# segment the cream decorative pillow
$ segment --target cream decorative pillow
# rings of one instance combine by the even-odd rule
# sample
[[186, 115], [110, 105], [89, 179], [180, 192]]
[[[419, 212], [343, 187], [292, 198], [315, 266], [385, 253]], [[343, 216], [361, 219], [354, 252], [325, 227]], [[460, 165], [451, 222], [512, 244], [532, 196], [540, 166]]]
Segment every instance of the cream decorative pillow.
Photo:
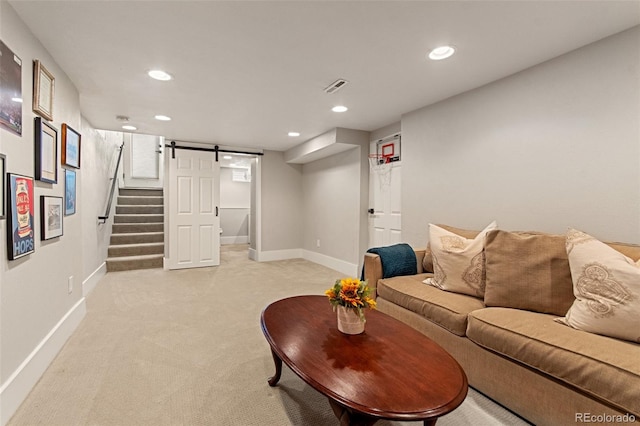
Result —
[[482, 298], [485, 290], [485, 275], [484, 240], [487, 232], [497, 228], [495, 220], [483, 230], [473, 239], [469, 239], [429, 223], [429, 240], [433, 261], [434, 276], [427, 279], [423, 282], [446, 291], [465, 294]]
[[576, 299], [564, 318], [558, 318], [557, 321], [580, 330], [640, 343], [640, 260], [636, 262], [613, 248], [589, 235], [571, 228], [567, 235], [566, 246], [572, 277], [574, 292]]

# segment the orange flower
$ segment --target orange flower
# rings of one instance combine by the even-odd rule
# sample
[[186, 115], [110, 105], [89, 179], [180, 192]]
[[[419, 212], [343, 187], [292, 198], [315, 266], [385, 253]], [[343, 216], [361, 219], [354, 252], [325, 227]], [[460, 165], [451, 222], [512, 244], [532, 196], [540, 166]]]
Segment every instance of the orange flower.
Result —
[[344, 306], [355, 310], [364, 321], [364, 317], [363, 308], [367, 308], [376, 309], [376, 301], [369, 297], [370, 290], [366, 281], [362, 281], [356, 278], [344, 278], [336, 281], [333, 287], [325, 291], [325, 295], [329, 298], [330, 303], [334, 306]]

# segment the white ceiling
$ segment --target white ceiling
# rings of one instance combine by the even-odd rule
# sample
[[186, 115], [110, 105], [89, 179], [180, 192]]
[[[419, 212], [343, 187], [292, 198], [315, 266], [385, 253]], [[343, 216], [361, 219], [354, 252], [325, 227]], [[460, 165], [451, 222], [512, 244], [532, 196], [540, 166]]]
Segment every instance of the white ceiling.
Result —
[[[11, 5], [79, 89], [82, 114], [97, 128], [121, 131], [116, 115], [127, 115], [140, 133], [161, 135], [171, 139], [253, 148], [284, 150], [336, 127], [371, 131], [400, 120], [401, 114], [480, 86], [519, 71], [628, 28], [640, 24], [640, 1], [255, 1], [54, 1], [8, 0]], [[448, 60], [436, 62], [424, 58], [429, 49], [442, 44], [454, 44], [458, 53]], [[161, 68], [175, 76], [171, 82], [159, 82], [146, 77], [147, 70]], [[322, 89], [340, 77], [351, 82], [335, 94], [325, 94]], [[330, 107], [341, 103], [351, 108], [345, 114], [332, 113]], [[171, 122], [158, 122], [152, 117], [158, 113], [173, 117]], [[296, 139], [286, 136], [291, 129], [302, 133]]]

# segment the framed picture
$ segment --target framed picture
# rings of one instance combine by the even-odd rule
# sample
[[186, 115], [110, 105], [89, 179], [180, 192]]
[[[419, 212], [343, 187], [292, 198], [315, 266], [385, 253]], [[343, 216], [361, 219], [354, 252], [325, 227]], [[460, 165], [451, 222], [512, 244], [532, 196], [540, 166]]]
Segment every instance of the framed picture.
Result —
[[0, 185], [1, 183], [0, 190], [0, 219], [5, 219], [6, 215], [5, 200], [5, 192], [6, 184], [5, 180], [6, 172], [6, 156], [0, 153]]
[[53, 106], [55, 83], [55, 77], [41, 64], [39, 60], [34, 60], [34, 71], [33, 94], [33, 111], [39, 114], [47, 120], [52, 121], [53, 119]]
[[62, 123], [62, 164], [68, 166], [75, 168], [80, 168], [81, 135], [65, 123]]
[[65, 170], [65, 209], [64, 214], [65, 216], [72, 215], [76, 213], [76, 172], [71, 170]]
[[47, 240], [58, 237], [63, 235], [63, 197], [45, 196], [41, 196], [41, 240]]
[[22, 132], [22, 63], [21, 59], [17, 56], [0, 40], [0, 79], [2, 83], [0, 86], [0, 127], [16, 134], [20, 136]]
[[45, 182], [52, 183], [57, 183], [57, 130], [40, 117], [36, 117], [34, 129], [35, 147], [35, 179]]
[[7, 251], [9, 260], [14, 260], [27, 255], [35, 251], [34, 232], [34, 183], [33, 178], [15, 174], [7, 173], [7, 196], [8, 212], [7, 241], [8, 249]]

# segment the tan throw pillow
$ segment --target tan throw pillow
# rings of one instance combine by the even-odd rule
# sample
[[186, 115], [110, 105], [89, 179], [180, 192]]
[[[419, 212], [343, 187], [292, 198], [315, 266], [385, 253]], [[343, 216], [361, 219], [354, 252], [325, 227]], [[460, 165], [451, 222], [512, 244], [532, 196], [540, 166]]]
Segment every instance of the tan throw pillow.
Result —
[[570, 228], [567, 236], [566, 245], [573, 282], [574, 294], [576, 299], [564, 318], [558, 318], [557, 321], [580, 330], [640, 343], [640, 261], [636, 262], [613, 248], [582, 232]]
[[473, 239], [469, 239], [432, 224], [429, 225], [429, 242], [433, 260], [434, 277], [426, 279], [425, 283], [447, 291], [483, 298], [485, 289], [484, 240], [487, 232], [497, 228], [495, 220], [483, 230]]
[[[443, 224], [437, 224], [437, 226], [453, 233], [464, 237], [468, 239], [472, 239], [476, 237], [480, 231], [474, 230], [469, 230], [455, 227]], [[423, 270], [426, 272], [433, 272], [433, 264], [430, 246], [430, 242], [427, 242], [427, 245], [424, 258], [423, 259]]]
[[500, 230], [494, 230], [487, 233], [485, 241], [485, 254], [486, 286], [484, 300], [486, 306], [505, 307], [559, 315], [564, 315], [571, 306], [574, 300], [572, 279], [565, 246], [566, 236], [533, 232], [511, 232]]

